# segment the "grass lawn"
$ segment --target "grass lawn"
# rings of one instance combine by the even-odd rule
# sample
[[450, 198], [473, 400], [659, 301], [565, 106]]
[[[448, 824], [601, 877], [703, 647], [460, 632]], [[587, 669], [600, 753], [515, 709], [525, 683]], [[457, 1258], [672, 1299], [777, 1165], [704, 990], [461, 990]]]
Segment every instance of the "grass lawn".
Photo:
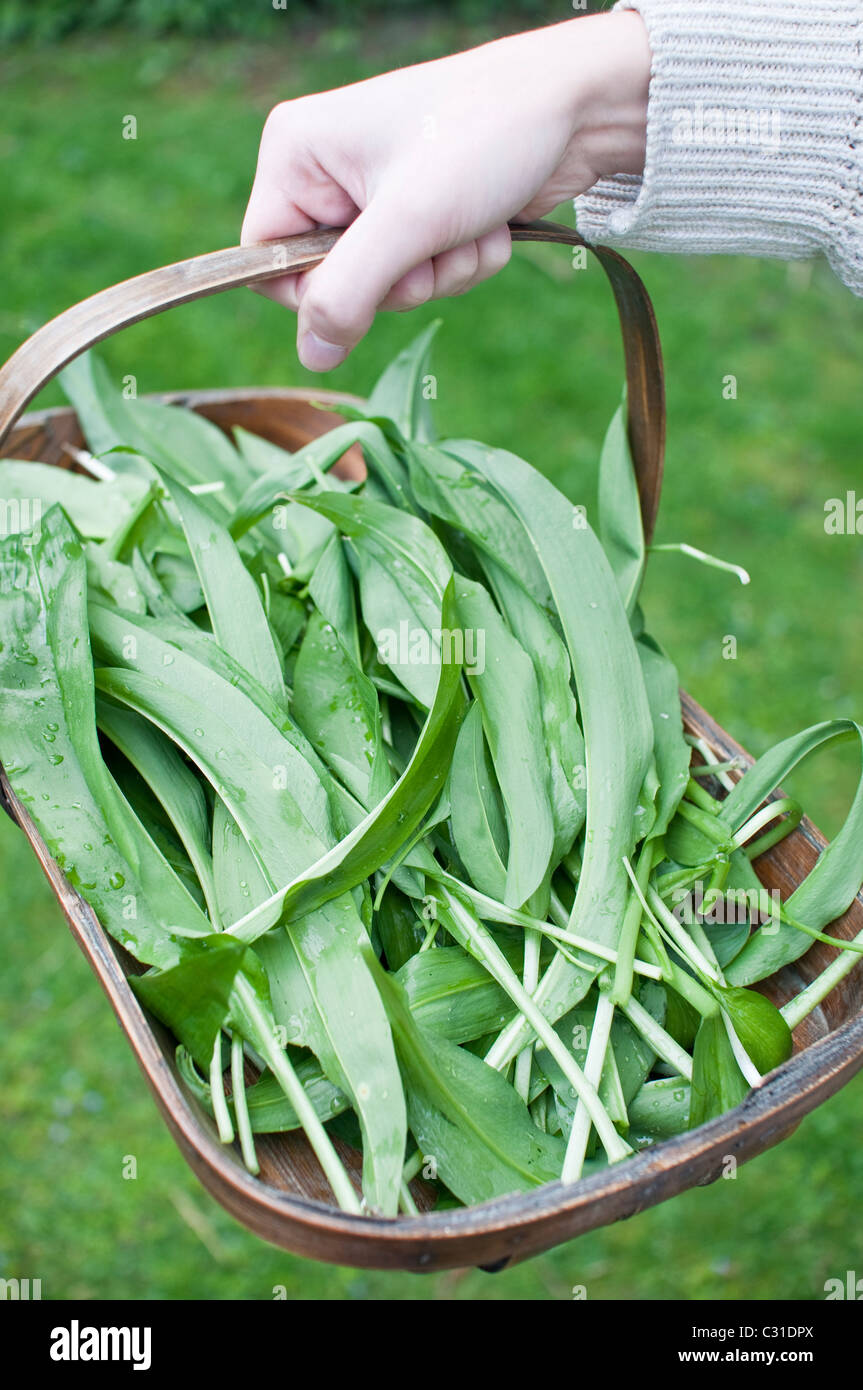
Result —
[[[863, 1268], [861, 1078], [811, 1116], [785, 1145], [716, 1184], [494, 1277], [473, 1272], [418, 1278], [322, 1267], [275, 1251], [240, 1228], [197, 1185], [170, 1141], [109, 1011], [18, 832], [4, 820], [0, 827], [0, 1276], [42, 1278], [45, 1298], [270, 1298], [279, 1284], [295, 1299], [567, 1299], [582, 1284], [590, 1299], [820, 1299], [826, 1278]], [[683, 684], [753, 752], [821, 717], [863, 714], [860, 537], [825, 535], [824, 504], [860, 484], [862, 306], [821, 265], [796, 267], [740, 259], [682, 260], [635, 257], [655, 301], [668, 373], [669, 436], [665, 500], [657, 540], [685, 540], [747, 565], [751, 586], [669, 555], [655, 557], [644, 596], [650, 626], [678, 660]], [[273, 102], [443, 51], [466, 37], [439, 25], [294, 38], [286, 17], [284, 45], [153, 43], [121, 37], [6, 53], [0, 61], [0, 153], [5, 171], [3, 236], [0, 242], [0, 361], [43, 321], [89, 293], [139, 271], [237, 241], [263, 119]], [[436, 357], [440, 430], [504, 444], [541, 466], [575, 500], [591, 501], [589, 478], [622, 382], [621, 354], [610, 294], [597, 267], [574, 273], [565, 250], [519, 249], [505, 274], [467, 297], [403, 316], [382, 316], [369, 339], [325, 384], [365, 393], [386, 361], [433, 316], [443, 316]], [[135, 374], [139, 390], [312, 382], [295, 360], [293, 318], [256, 295], [238, 290], [138, 325], [103, 347], [114, 375]], [[827, 831], [837, 829], [857, 781], [854, 753], [816, 761], [790, 784]], [[138, 140], [122, 139], [124, 116], [137, 116]], [[137, 1180], [121, 1176], [126, 1155], [137, 1157]], [[737, 377], [737, 399], [722, 398], [726, 376]], [[737, 637], [737, 659], [723, 659], [725, 637]], [[62, 399], [51, 387], [41, 405]]]

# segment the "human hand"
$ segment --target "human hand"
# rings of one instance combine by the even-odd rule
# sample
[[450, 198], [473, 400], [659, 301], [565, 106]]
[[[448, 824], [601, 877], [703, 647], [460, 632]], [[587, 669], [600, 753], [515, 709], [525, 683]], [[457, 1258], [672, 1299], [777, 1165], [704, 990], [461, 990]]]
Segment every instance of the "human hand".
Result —
[[244, 244], [294, 235], [323, 225], [349, 227], [323, 263], [313, 270], [268, 281], [262, 292], [298, 312], [298, 352], [305, 367], [323, 372], [339, 364], [367, 332], [378, 309], [410, 309], [435, 298], [461, 294], [502, 269], [511, 254], [508, 220], [532, 220], [585, 190], [606, 174], [640, 172], [643, 166], [650, 54], [644, 23], [635, 11], [578, 19], [507, 38], [447, 58], [391, 72], [351, 86], [282, 103], [274, 108], [264, 126], [255, 180], [241, 233]]

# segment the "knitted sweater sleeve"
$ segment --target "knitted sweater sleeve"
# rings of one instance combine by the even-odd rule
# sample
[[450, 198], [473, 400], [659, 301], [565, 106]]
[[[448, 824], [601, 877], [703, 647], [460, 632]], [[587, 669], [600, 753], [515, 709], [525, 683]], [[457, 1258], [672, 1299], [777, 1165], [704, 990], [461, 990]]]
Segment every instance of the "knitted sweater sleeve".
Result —
[[646, 23], [652, 52], [644, 175], [606, 177], [575, 201], [579, 231], [589, 240], [638, 249], [690, 253], [739, 253], [793, 259], [823, 252], [838, 275], [855, 293], [863, 295], [863, 0], [621, 0], [616, 8], [639, 10]]

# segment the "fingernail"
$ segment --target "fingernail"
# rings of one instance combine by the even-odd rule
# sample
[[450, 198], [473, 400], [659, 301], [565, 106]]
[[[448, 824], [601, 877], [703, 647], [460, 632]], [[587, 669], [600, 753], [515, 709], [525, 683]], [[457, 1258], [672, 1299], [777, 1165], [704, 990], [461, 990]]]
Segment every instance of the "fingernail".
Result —
[[348, 354], [348, 349], [319, 338], [313, 331], [306, 331], [301, 339], [298, 350], [301, 364], [309, 370], [321, 372], [331, 370], [343, 362]]

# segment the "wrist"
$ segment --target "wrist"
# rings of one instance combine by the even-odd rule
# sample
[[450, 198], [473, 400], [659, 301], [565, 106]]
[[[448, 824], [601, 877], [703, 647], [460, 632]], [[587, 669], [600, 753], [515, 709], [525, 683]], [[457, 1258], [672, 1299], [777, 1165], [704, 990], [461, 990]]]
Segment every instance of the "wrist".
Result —
[[616, 174], [641, 174], [644, 167], [651, 54], [646, 28], [639, 12], [627, 10], [567, 21], [567, 46], [571, 56], [571, 120], [581, 159], [596, 180]]

